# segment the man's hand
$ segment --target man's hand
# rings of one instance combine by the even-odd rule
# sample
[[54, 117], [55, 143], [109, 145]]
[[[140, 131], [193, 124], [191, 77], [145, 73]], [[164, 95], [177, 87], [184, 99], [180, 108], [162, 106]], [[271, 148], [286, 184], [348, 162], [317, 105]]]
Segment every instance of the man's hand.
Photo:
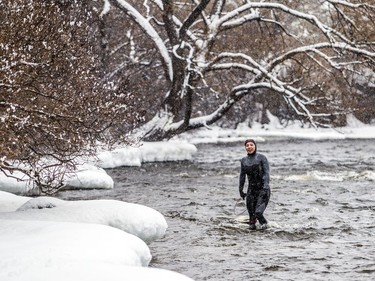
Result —
[[244, 200], [246, 196], [246, 195], [247, 194], [242, 191], [240, 191], [240, 197]]
[[264, 188], [261, 192], [260, 196], [265, 199], [269, 199], [270, 197], [270, 189], [268, 188]]

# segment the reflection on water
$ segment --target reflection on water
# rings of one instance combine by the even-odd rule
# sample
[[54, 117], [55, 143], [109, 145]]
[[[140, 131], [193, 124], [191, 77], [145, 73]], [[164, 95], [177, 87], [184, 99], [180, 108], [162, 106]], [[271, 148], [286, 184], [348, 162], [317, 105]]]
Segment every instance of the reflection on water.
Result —
[[193, 161], [145, 164], [141, 167], [124, 167], [106, 171], [114, 178], [115, 186], [113, 190], [70, 191], [59, 193], [62, 199], [87, 199], [110, 198], [147, 205], [156, 209], [165, 215], [169, 225], [166, 237], [150, 245], [153, 256], [152, 266], [176, 271], [198, 280], [372, 280], [375, 274], [375, 240], [374, 236], [375, 202], [374, 176], [375, 170], [375, 146], [373, 140], [311, 141], [301, 140], [271, 140], [258, 144], [258, 151], [267, 155], [271, 166], [271, 200], [265, 214], [270, 222], [270, 228], [264, 231], [250, 231], [245, 224], [238, 223], [235, 219], [238, 214], [246, 215], [245, 205], [239, 201], [238, 188], [239, 159], [245, 155], [242, 143], [211, 145], [200, 145]]

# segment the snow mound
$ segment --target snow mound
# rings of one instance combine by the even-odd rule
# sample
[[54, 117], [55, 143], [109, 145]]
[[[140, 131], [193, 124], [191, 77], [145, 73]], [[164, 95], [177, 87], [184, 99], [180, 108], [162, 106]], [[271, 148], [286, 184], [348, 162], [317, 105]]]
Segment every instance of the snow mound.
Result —
[[[28, 281], [32, 280], [45, 281], [82, 281], [86, 280], [93, 281], [101, 281], [105, 280], [112, 281], [139, 281], [143, 280], [162, 281], [193, 281], [193, 280], [181, 274], [163, 269], [128, 266], [104, 263], [104, 264], [88, 263], [84, 262], [79, 264], [66, 263], [62, 264], [50, 264], [41, 271], [37, 268], [32, 268], [28, 267], [12, 276], [1, 280], [12, 281]], [[2, 276], [0, 272], [0, 277]]]
[[27, 281], [32, 280], [45, 281], [49, 280], [60, 281], [86, 281], [119, 280], [191, 281], [193, 280], [181, 274], [163, 269], [147, 268], [151, 260], [150, 251], [146, 243], [136, 236], [125, 231], [133, 232], [145, 240], [151, 240], [164, 235], [167, 226], [164, 217], [153, 209], [139, 205], [112, 200], [66, 201], [49, 197], [30, 198], [17, 196], [6, 192], [0, 192], [0, 230], [0, 281]]
[[32, 199], [31, 199], [26, 202], [17, 209], [17, 211], [24, 211], [32, 209], [38, 209], [53, 208], [57, 206], [60, 206], [64, 204], [64, 201], [60, 199], [51, 197], [37, 197]]
[[24, 197], [15, 195], [7, 192], [1, 191], [0, 192], [0, 213], [3, 212], [11, 212], [15, 211], [22, 205], [30, 199], [29, 197]]
[[67, 176], [64, 183], [67, 188], [82, 189], [112, 189], [114, 186], [114, 182], [112, 178], [106, 173], [104, 169], [97, 167], [93, 165], [84, 164], [80, 170], [75, 173], [71, 174]]
[[0, 213], [0, 219], [27, 220], [52, 221], [69, 222], [79, 222], [95, 224], [100, 224], [114, 227], [138, 237], [147, 243], [149, 243], [164, 236], [167, 228], [167, 224], [164, 216], [154, 209], [141, 205], [113, 200], [98, 200], [76, 201], [66, 201], [50, 197], [37, 197], [29, 200], [15, 212], [7, 213]]
[[[85, 163], [85, 164], [79, 166], [79, 170], [73, 173], [67, 173], [64, 179], [64, 183], [68, 189], [112, 189], [114, 186], [114, 182], [112, 178], [106, 173], [104, 169], [95, 166], [90, 164]], [[29, 194], [27, 193], [33, 189], [32, 181], [27, 176], [17, 171], [13, 173], [13, 176], [23, 179], [21, 181], [11, 177], [8, 177], [0, 171], [0, 190], [17, 194]]]
[[115, 149], [112, 151], [104, 151], [98, 154], [98, 160], [97, 165], [103, 168], [111, 168], [123, 166], [141, 166], [142, 163], [147, 162], [177, 161], [187, 160], [191, 160], [197, 149], [195, 145], [182, 141], [171, 141], [167, 142], [145, 142], [141, 147], [123, 147]]
[[[91, 269], [95, 268], [95, 264], [104, 263], [132, 266], [147, 266], [152, 258], [148, 246], [141, 240], [134, 236], [114, 228], [101, 225], [60, 222], [27, 221], [17, 220], [0, 220], [1, 227], [0, 232], [0, 269], [0, 280], [19, 280], [17, 276], [22, 275], [26, 278], [24, 270], [26, 269], [31, 273], [35, 275], [51, 267], [69, 266], [73, 264], [81, 263], [94, 265]], [[27, 280], [40, 280], [30, 278]], [[53, 278], [49, 280], [57, 280]]]

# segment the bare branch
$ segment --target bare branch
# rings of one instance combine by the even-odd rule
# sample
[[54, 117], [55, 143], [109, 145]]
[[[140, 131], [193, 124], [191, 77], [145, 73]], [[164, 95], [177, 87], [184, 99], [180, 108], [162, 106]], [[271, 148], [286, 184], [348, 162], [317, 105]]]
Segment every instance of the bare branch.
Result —
[[201, 15], [203, 11], [207, 6], [209, 4], [210, 0], [202, 0], [195, 8], [192, 12], [184, 22], [180, 29], [179, 34], [179, 35], [182, 40], [185, 36], [187, 32], [187, 31], [197, 18]]
[[169, 55], [168, 51], [163, 41], [159, 35], [153, 27], [146, 18], [141, 15], [134, 7], [124, 0], [111, 0], [117, 4], [115, 5], [126, 12], [134, 21], [138, 23], [145, 33], [149, 35], [149, 36], [153, 41], [157, 47], [163, 60], [168, 76], [169, 80], [172, 81], [173, 79], [173, 71], [171, 59]]

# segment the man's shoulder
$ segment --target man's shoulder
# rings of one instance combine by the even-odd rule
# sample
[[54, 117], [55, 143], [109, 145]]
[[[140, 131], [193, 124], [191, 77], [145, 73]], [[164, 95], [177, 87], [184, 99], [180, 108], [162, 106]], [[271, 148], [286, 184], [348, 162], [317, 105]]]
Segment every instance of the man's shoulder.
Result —
[[259, 153], [255, 153], [257, 154], [257, 158], [262, 159], [267, 159], [267, 157], [263, 154]]

